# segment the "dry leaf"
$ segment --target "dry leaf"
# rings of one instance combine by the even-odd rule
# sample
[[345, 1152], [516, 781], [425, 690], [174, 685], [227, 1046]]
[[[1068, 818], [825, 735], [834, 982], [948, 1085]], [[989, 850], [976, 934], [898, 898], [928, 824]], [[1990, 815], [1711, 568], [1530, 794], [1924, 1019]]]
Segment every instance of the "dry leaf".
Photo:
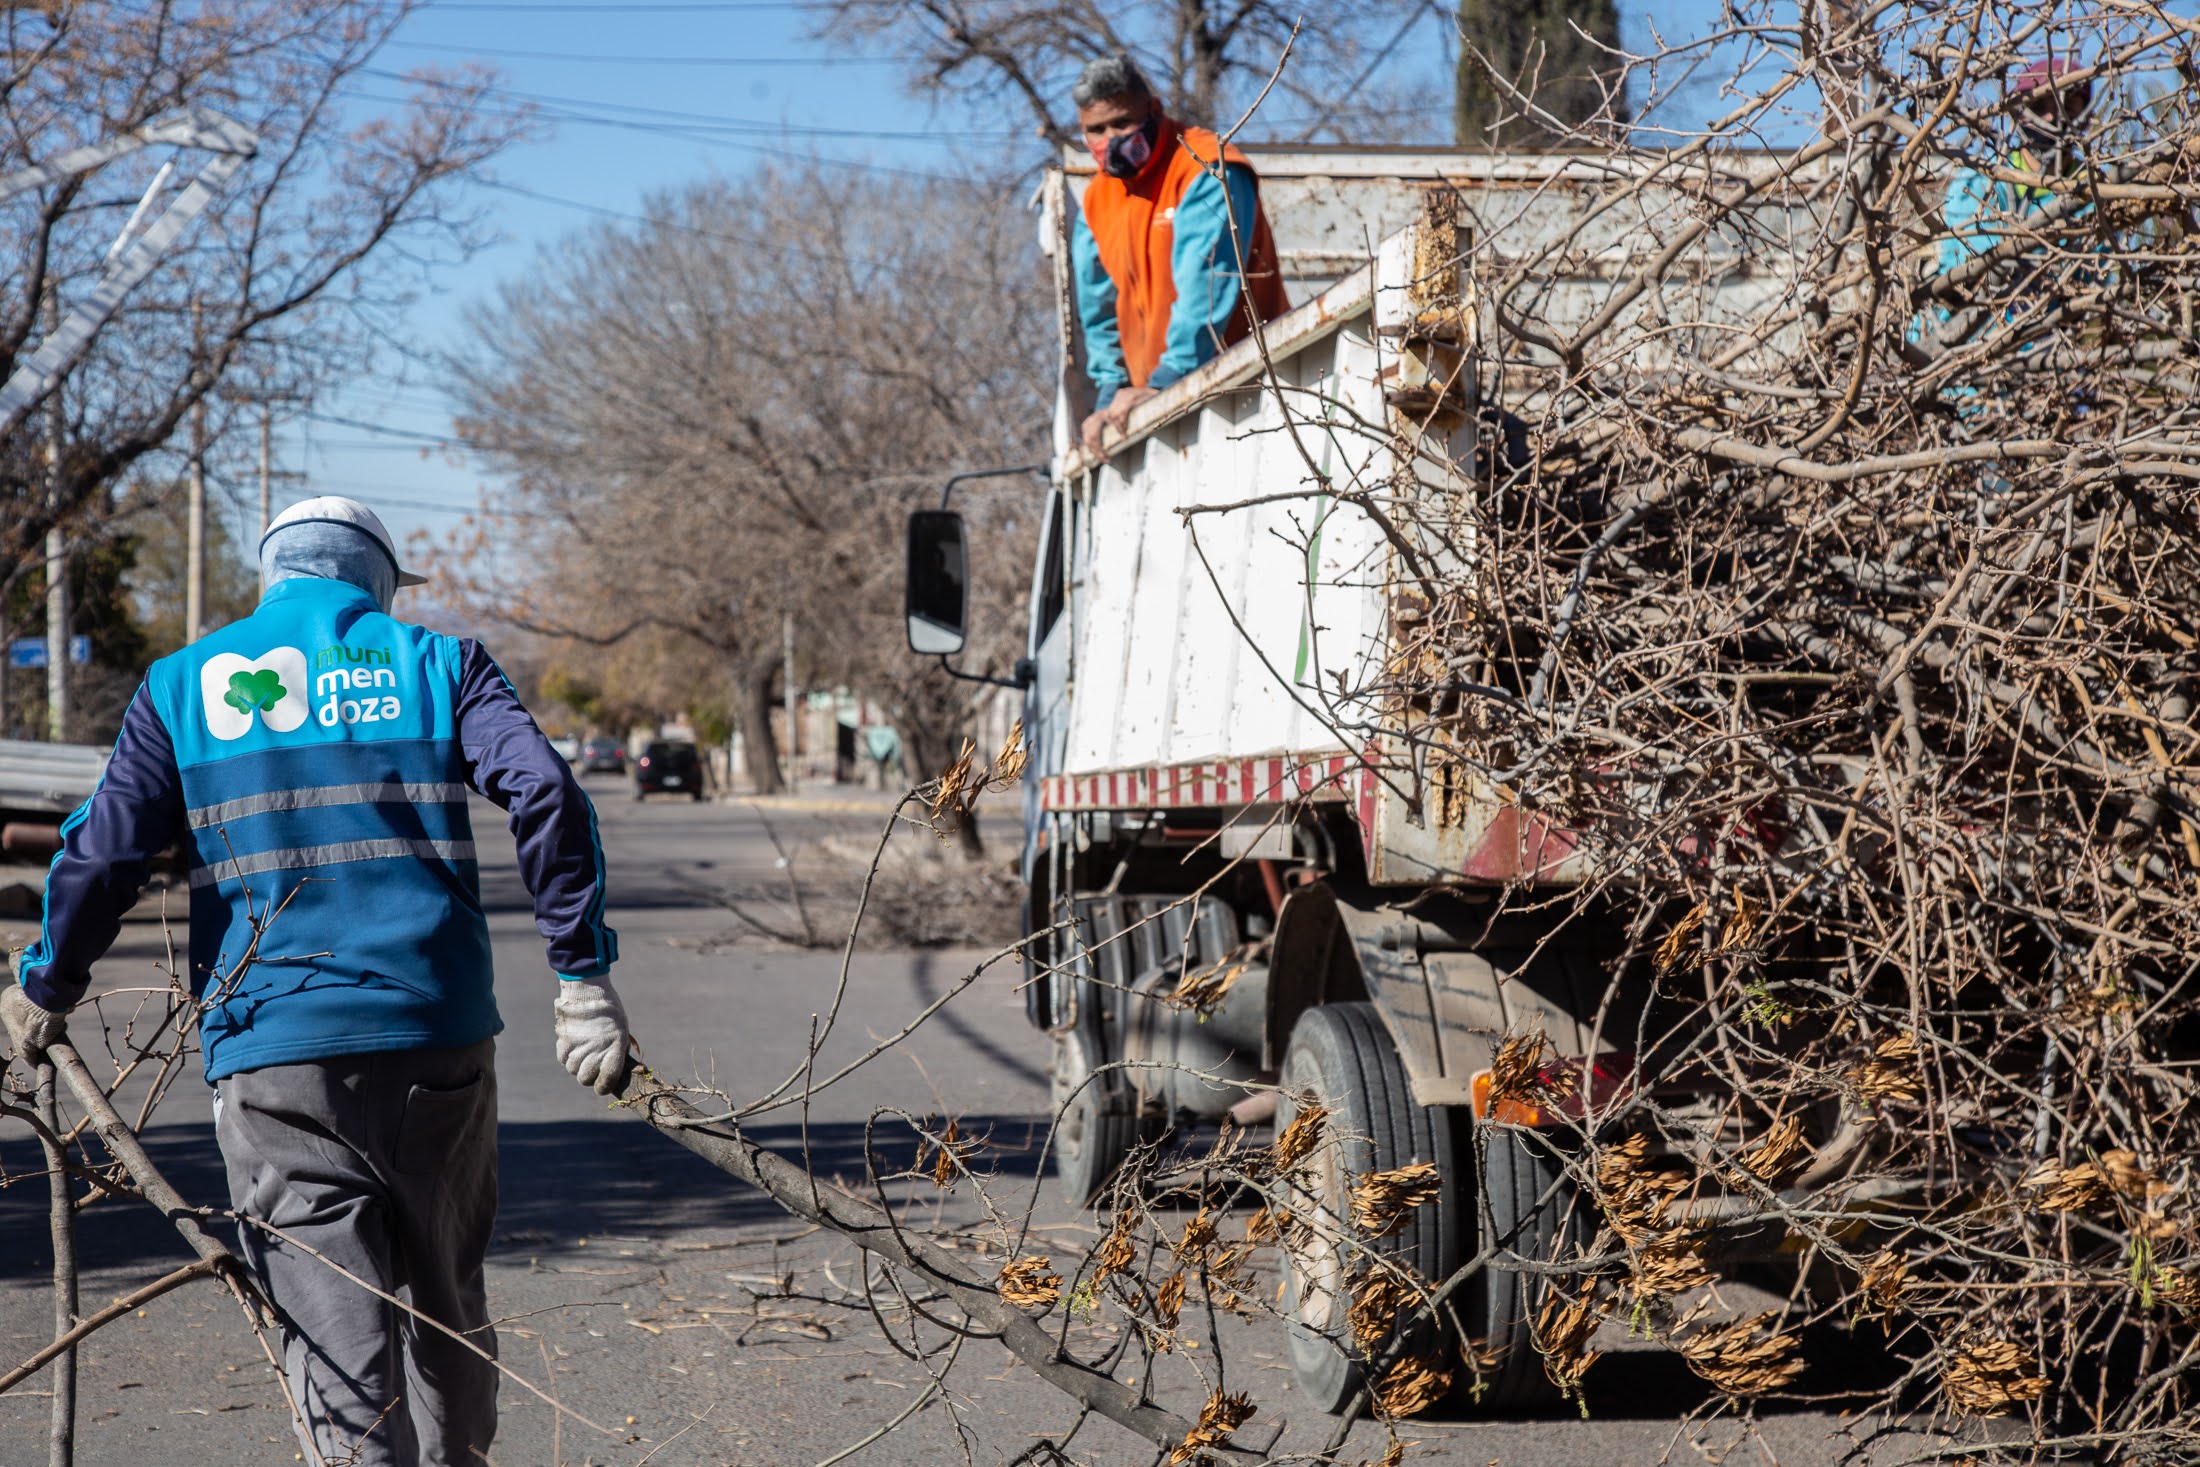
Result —
[[1812, 1148], [1804, 1141], [1801, 1124], [1797, 1119], [1790, 1117], [1776, 1121], [1772, 1127], [1741, 1155], [1738, 1162], [1744, 1170], [1768, 1186], [1777, 1186], [1800, 1167], [1812, 1155]]
[[1537, 1080], [1547, 1046], [1545, 1034], [1537, 1032], [1507, 1036], [1492, 1058], [1489, 1098], [1492, 1109], [1502, 1102], [1533, 1103], [1536, 1097]]
[[1006, 1302], [1019, 1307], [1042, 1307], [1052, 1305], [1060, 1296], [1061, 1277], [1050, 1270], [1051, 1257], [1016, 1258], [1004, 1266], [997, 1277], [997, 1290]]
[[1298, 1113], [1272, 1144], [1271, 1151], [1274, 1169], [1279, 1172], [1290, 1172], [1310, 1155], [1320, 1140], [1329, 1112], [1321, 1105], [1302, 1100]]
[[1629, 1288], [1639, 1298], [1668, 1297], [1709, 1285], [1714, 1279], [1703, 1258], [1703, 1241], [1699, 1238], [1674, 1233], [1655, 1236], [1631, 1250]]
[[1362, 1271], [1354, 1286], [1347, 1318], [1362, 1353], [1372, 1356], [1380, 1344], [1389, 1334], [1400, 1312], [1415, 1304], [1421, 1295], [1394, 1269], [1369, 1266]]
[[1706, 910], [1704, 906], [1698, 905], [1680, 918], [1659, 945], [1653, 958], [1659, 974], [1665, 974], [1684, 964], [1692, 969], [1700, 960], [1700, 946], [1698, 939], [1704, 925]]
[[1595, 1281], [1585, 1281], [1576, 1295], [1568, 1296], [1554, 1287], [1544, 1300], [1534, 1324], [1533, 1337], [1542, 1356], [1547, 1377], [1565, 1392], [1574, 1393], [1587, 1370], [1601, 1355], [1586, 1348], [1603, 1319], [1603, 1310], [1597, 1305]]
[[1804, 1362], [1795, 1353], [1798, 1337], [1771, 1330], [1776, 1315], [1769, 1312], [1698, 1331], [1676, 1346], [1692, 1370], [1729, 1395], [1748, 1396], [1785, 1386], [1803, 1372]]
[[2037, 1166], [2020, 1183], [2020, 1189], [2033, 1193], [2032, 1203], [2040, 1210], [2054, 1212], [2084, 1210], [2101, 1201], [2107, 1194], [2107, 1189], [2098, 1167], [2090, 1163], [2082, 1163], [2066, 1168], [2049, 1160]]
[[1224, 1444], [1243, 1423], [1254, 1415], [1257, 1409], [1248, 1396], [1241, 1393], [1226, 1394], [1218, 1390], [1210, 1398], [1203, 1408], [1196, 1424], [1181, 1443], [1172, 1448], [1166, 1460], [1170, 1467], [1179, 1467], [1190, 1462], [1202, 1452]]
[[957, 831], [968, 812], [966, 795], [971, 783], [975, 750], [974, 743], [966, 738], [960, 754], [936, 782], [929, 805], [930, 819], [934, 830], [944, 838]]
[[2117, 1148], [2103, 1153], [2099, 1159], [2098, 1166], [2101, 1177], [2110, 1189], [2125, 1198], [2135, 1201], [2145, 1201], [2153, 1189], [2154, 1173], [2141, 1165], [2135, 1153], [2127, 1149]]
[[1203, 1206], [1186, 1223], [1181, 1237], [1172, 1250], [1181, 1264], [1190, 1265], [1196, 1263], [1217, 1239], [1217, 1230], [1207, 1208]]
[[1689, 1186], [1687, 1177], [1680, 1172], [1648, 1164], [1649, 1139], [1639, 1132], [1622, 1141], [1606, 1145], [1597, 1151], [1594, 1166], [1599, 1201], [1608, 1220], [1622, 1240], [1638, 1246], [1650, 1240], [1664, 1226], [1664, 1214], [1674, 1197]]
[[1439, 1401], [1448, 1393], [1454, 1376], [1454, 1365], [1446, 1355], [1429, 1355], [1402, 1359], [1385, 1375], [1374, 1397], [1375, 1412], [1384, 1419], [1396, 1419], [1413, 1416]]
[[1156, 1322], [1163, 1330], [1172, 1330], [1177, 1326], [1186, 1291], [1186, 1281], [1183, 1272], [1175, 1272], [1163, 1281], [1154, 1294], [1152, 1312]]
[[1249, 968], [1244, 961], [1230, 960], [1205, 969], [1186, 972], [1166, 1000], [1174, 1007], [1200, 1013], [1210, 1012]]
[[1899, 1035], [1880, 1042], [1875, 1049], [1873, 1057], [1851, 1073], [1851, 1081], [1867, 1104], [1887, 1099], [1914, 1100], [1920, 1097], [1922, 1090], [1914, 1063], [1918, 1054], [1917, 1042], [1912, 1035]]
[[1956, 1348], [1943, 1375], [1943, 1386], [1952, 1405], [1963, 1414], [1986, 1416], [2002, 1414], [2015, 1404], [2037, 1400], [2044, 1394], [2048, 1381], [2033, 1372], [2036, 1364], [2030, 1353], [2012, 1341], [1977, 1338]]
[[1264, 1205], [1248, 1217], [1246, 1225], [1246, 1242], [1255, 1247], [1271, 1245], [1277, 1242], [1282, 1230], [1289, 1225], [1289, 1213]]
[[1868, 1262], [1860, 1281], [1861, 1291], [1881, 1315], [1890, 1314], [1899, 1307], [1908, 1280], [1906, 1263], [1890, 1248], [1884, 1248]]
[[1135, 1248], [1128, 1235], [1125, 1219], [1119, 1213], [1108, 1231], [1092, 1254], [1093, 1270], [1090, 1280], [1096, 1289], [1110, 1277], [1127, 1271], [1135, 1260]]
[[931, 1173], [936, 1186], [943, 1190], [951, 1189], [976, 1148], [974, 1143], [961, 1142], [958, 1122], [951, 1118], [948, 1122], [936, 1154], [933, 1159]]
[[1360, 1178], [1351, 1191], [1350, 1212], [1354, 1227], [1366, 1238], [1388, 1237], [1403, 1229], [1410, 1211], [1437, 1199], [1443, 1183], [1434, 1162], [1420, 1162], [1386, 1171], [1368, 1173]]
[[1019, 717], [1012, 725], [999, 752], [994, 757], [985, 781], [986, 788], [998, 791], [1013, 786], [1021, 779], [1028, 762], [1028, 752], [1025, 746], [1023, 721]]

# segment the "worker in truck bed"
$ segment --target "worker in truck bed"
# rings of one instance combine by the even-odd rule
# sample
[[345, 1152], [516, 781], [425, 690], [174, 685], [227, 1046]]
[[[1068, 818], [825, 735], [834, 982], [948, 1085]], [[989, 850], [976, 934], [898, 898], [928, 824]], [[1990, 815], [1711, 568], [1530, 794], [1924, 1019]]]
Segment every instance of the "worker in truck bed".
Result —
[[[609, 1093], [626, 1069], [627, 1019], [608, 975], [618, 949], [604, 918], [605, 872], [592, 806], [480, 644], [438, 634], [387, 615], [402, 574], [387, 530], [363, 504], [324, 496], [286, 510], [260, 544], [265, 594], [256, 612], [155, 663], [129, 707], [101, 785], [63, 826], [37, 942], [16, 956], [17, 983], [0, 988], [0, 1018], [20, 1055], [53, 1045], [161, 851], [180, 840], [190, 875], [189, 979], [243, 1255], [283, 1317], [286, 1373], [310, 1456], [360, 1467], [438, 1467], [485, 1462], [496, 1428], [496, 1338], [487, 1315], [483, 1265], [497, 1203], [495, 1035], [500, 1029], [468, 802], [470, 789], [506, 810], [557, 986], [556, 1054], [581, 1083]], [[401, 1314], [337, 1266], [436, 1323]]]
[[1081, 426], [1084, 444], [1098, 453], [1107, 429], [1124, 432], [1131, 408], [1194, 371], [1226, 346], [1288, 310], [1276, 249], [1259, 198], [1257, 177], [1242, 155], [1206, 129], [1183, 126], [1168, 116], [1145, 78], [1128, 56], [1117, 55], [1090, 62], [1072, 89], [1083, 137], [1101, 170], [1086, 191], [1071, 242], [1072, 266], [1089, 376], [1098, 394], [1094, 411]]

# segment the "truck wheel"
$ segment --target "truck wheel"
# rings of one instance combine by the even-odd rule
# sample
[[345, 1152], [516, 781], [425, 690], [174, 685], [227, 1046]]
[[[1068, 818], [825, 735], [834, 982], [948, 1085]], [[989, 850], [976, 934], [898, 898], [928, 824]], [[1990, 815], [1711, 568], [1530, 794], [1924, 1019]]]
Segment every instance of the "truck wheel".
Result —
[[[1586, 1252], [1594, 1234], [1590, 1205], [1580, 1197], [1556, 1155], [1536, 1134], [1507, 1127], [1486, 1127], [1481, 1164], [1481, 1191], [1488, 1215], [1477, 1210], [1461, 1218], [1462, 1247], [1469, 1257], [1488, 1241], [1526, 1259], [1549, 1260]], [[1490, 1411], [1527, 1411], [1554, 1406], [1562, 1396], [1547, 1374], [1533, 1341], [1532, 1326], [1553, 1277], [1491, 1267], [1465, 1286], [1459, 1312], [1468, 1337], [1496, 1356], [1496, 1363], [1480, 1377], [1479, 1408]], [[1458, 1145], [1463, 1161], [1471, 1169], [1473, 1144], [1463, 1132]], [[1458, 1382], [1464, 1387], [1474, 1383], [1463, 1369]]]
[[[1450, 1113], [1415, 1105], [1396, 1049], [1373, 1004], [1354, 1002], [1317, 1007], [1302, 1015], [1293, 1030], [1280, 1075], [1279, 1134], [1299, 1113], [1308, 1095], [1329, 1112], [1321, 1140], [1307, 1164], [1305, 1190], [1295, 1194], [1290, 1210], [1316, 1224], [1307, 1246], [1287, 1250], [1285, 1308], [1290, 1356], [1297, 1380], [1318, 1409], [1334, 1413], [1347, 1407], [1364, 1380], [1364, 1361], [1347, 1316], [1352, 1300], [1350, 1278], [1369, 1253], [1401, 1267], [1433, 1287], [1459, 1265], [1462, 1201], [1472, 1193], [1455, 1181]], [[1433, 1161], [1448, 1182], [1436, 1199], [1408, 1211], [1401, 1231], [1383, 1239], [1358, 1238], [1351, 1227], [1351, 1189], [1363, 1175]], [[1450, 1353], [1449, 1332], [1425, 1316], [1408, 1326], [1407, 1354]]]
[[1095, 1201], [1138, 1140], [1138, 1118], [1135, 1099], [1116, 1071], [1095, 1075], [1090, 1038], [1081, 1031], [1057, 1035], [1050, 1071], [1050, 1095], [1055, 1124], [1051, 1145], [1057, 1176], [1070, 1200], [1081, 1208]]

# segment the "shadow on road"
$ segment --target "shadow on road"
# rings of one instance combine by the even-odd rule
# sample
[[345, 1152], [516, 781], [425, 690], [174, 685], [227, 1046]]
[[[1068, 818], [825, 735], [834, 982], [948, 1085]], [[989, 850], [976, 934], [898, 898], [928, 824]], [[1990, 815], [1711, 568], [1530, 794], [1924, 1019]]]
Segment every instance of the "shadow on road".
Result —
[[[629, 1117], [594, 1120], [505, 1123], [499, 1129], [501, 1202], [493, 1251], [555, 1252], [593, 1234], [657, 1239], [688, 1230], [722, 1230], [767, 1224], [786, 1217], [776, 1205]], [[51, 1266], [43, 1160], [30, 1137], [16, 1134], [0, 1145], [0, 1283], [44, 1283]], [[143, 1204], [109, 1200], [81, 1215], [79, 1253], [86, 1271], [127, 1268], [165, 1269], [188, 1258], [171, 1224]], [[148, 1153], [188, 1200], [212, 1206], [227, 1206], [226, 1174], [211, 1128], [196, 1126], [153, 1127], [144, 1138]], [[980, 1115], [960, 1117], [961, 1134], [983, 1145], [973, 1165], [1028, 1179], [1039, 1165], [1043, 1116]], [[812, 1124], [808, 1144], [820, 1175], [863, 1190], [865, 1135], [861, 1122]], [[876, 1128], [873, 1161], [881, 1176], [910, 1170], [917, 1162], [916, 1145], [904, 1128], [888, 1120]], [[746, 1134], [792, 1158], [804, 1144], [799, 1121], [753, 1126]]]

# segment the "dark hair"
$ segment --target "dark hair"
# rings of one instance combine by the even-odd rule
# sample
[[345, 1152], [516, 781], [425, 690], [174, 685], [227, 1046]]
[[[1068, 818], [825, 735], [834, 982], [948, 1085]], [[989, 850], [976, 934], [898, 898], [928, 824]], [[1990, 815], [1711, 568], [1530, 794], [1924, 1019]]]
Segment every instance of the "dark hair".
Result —
[[1072, 89], [1072, 102], [1080, 109], [1101, 101], [1122, 99], [1134, 102], [1149, 100], [1155, 93], [1136, 64], [1127, 54], [1118, 53], [1095, 59], [1086, 65]]

